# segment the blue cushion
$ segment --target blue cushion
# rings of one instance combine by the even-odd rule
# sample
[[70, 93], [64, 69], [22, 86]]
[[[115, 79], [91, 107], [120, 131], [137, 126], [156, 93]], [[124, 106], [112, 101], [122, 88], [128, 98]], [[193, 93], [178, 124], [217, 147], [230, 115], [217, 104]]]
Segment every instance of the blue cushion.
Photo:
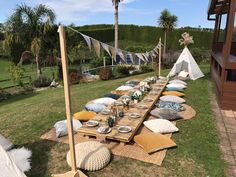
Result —
[[98, 103], [89, 103], [85, 105], [85, 109], [88, 111], [93, 111], [97, 113], [98, 113], [104, 110], [106, 107], [104, 104]]
[[184, 92], [184, 90], [180, 88], [172, 87], [168, 87], [170, 88], [165, 88], [166, 91], [175, 91]]
[[109, 94], [104, 95], [104, 97], [106, 97], [111, 98], [116, 100], [120, 98], [121, 96], [121, 95], [109, 93]]
[[160, 102], [156, 103], [156, 106], [159, 108], [165, 108], [174, 110], [178, 112], [183, 111], [186, 109], [180, 104], [174, 102], [164, 101], [158, 101]]

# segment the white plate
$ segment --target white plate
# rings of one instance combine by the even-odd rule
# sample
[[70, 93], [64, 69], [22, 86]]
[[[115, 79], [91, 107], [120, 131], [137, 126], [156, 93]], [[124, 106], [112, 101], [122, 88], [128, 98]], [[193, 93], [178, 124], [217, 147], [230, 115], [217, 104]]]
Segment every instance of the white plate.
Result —
[[143, 104], [144, 105], [138, 105], [137, 108], [142, 109], [148, 109], [148, 106]]
[[90, 127], [94, 127], [100, 124], [99, 123], [99, 122], [95, 120], [88, 120], [90, 121], [86, 122], [86, 126]]
[[154, 101], [154, 100], [150, 98], [147, 98], [142, 101], [146, 102], [150, 102]]
[[121, 133], [127, 133], [132, 131], [132, 128], [129, 126], [120, 126], [119, 128], [118, 126], [118, 131]]
[[140, 118], [142, 116], [138, 113], [130, 113], [129, 116], [131, 118]]
[[[102, 126], [98, 128], [97, 131], [97, 132], [102, 134], [106, 134], [110, 133], [112, 129], [111, 128], [106, 126], [107, 127]], [[106, 131], [105, 132], [105, 130], [106, 130]]]
[[150, 92], [150, 95], [158, 95], [158, 92], [154, 91]]

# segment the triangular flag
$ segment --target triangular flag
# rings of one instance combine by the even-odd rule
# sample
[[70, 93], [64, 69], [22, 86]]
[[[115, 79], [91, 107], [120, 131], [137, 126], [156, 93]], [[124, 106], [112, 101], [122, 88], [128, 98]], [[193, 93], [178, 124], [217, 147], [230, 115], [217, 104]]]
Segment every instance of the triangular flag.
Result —
[[140, 59], [144, 61], [145, 61], [145, 60], [142, 54], [138, 53], [134, 54]]
[[129, 55], [130, 61], [131, 59], [132, 65], [134, 62], [134, 55], [133, 54], [129, 52], [127, 55]]
[[111, 52], [113, 60], [116, 61], [116, 56], [115, 58], [116, 54], [116, 51], [114, 47], [109, 46], [109, 48]]
[[109, 46], [107, 44], [103, 43], [101, 43], [102, 46], [105, 51], [112, 57], [111, 52], [110, 54]]
[[117, 53], [124, 62], [126, 62], [123, 52], [119, 49], [117, 49]]
[[91, 42], [90, 37], [81, 33], [80, 34], [82, 35], [86, 42], [91, 52]]
[[142, 56], [144, 57], [145, 61], [148, 61], [148, 59], [145, 53], [143, 53]]
[[99, 58], [100, 56], [100, 51], [101, 49], [100, 42], [92, 38], [91, 39], [92, 43], [96, 53]]

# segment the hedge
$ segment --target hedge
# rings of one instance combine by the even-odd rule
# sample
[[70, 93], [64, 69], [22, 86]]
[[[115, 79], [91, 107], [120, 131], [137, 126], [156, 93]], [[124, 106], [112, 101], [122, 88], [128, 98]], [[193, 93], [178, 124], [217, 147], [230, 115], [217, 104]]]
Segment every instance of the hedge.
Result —
[[[157, 27], [149, 26], [124, 25], [119, 25], [119, 40], [123, 40], [139, 42], [147, 44], [151, 44], [153, 45], [157, 44], [160, 37], [164, 38], [164, 33], [162, 29]], [[209, 30], [202, 31], [199, 29], [194, 29], [189, 28], [185, 29], [177, 29], [167, 34], [167, 48], [176, 49], [180, 49], [178, 40], [180, 39], [182, 33], [189, 32], [193, 36], [195, 44], [191, 47], [207, 50], [211, 49], [213, 32]], [[102, 25], [90, 25], [79, 27], [74, 27], [79, 31], [103, 42], [110, 42], [114, 41], [114, 29], [113, 25], [106, 25], [100, 24]], [[84, 39], [80, 35], [76, 35], [71, 30], [69, 36], [71, 36], [70, 41], [71, 44], [77, 41], [80, 41]]]

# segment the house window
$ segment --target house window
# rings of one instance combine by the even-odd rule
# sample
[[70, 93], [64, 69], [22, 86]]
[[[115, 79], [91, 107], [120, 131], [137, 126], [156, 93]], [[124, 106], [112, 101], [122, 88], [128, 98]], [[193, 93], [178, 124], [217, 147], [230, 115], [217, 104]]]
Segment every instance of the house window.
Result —
[[226, 28], [227, 18], [227, 14], [222, 14], [221, 17], [221, 21], [220, 28], [218, 32], [219, 36], [218, 34], [218, 42], [224, 42], [225, 41], [226, 33]]
[[236, 70], [227, 70], [227, 81], [232, 81], [236, 82]]

